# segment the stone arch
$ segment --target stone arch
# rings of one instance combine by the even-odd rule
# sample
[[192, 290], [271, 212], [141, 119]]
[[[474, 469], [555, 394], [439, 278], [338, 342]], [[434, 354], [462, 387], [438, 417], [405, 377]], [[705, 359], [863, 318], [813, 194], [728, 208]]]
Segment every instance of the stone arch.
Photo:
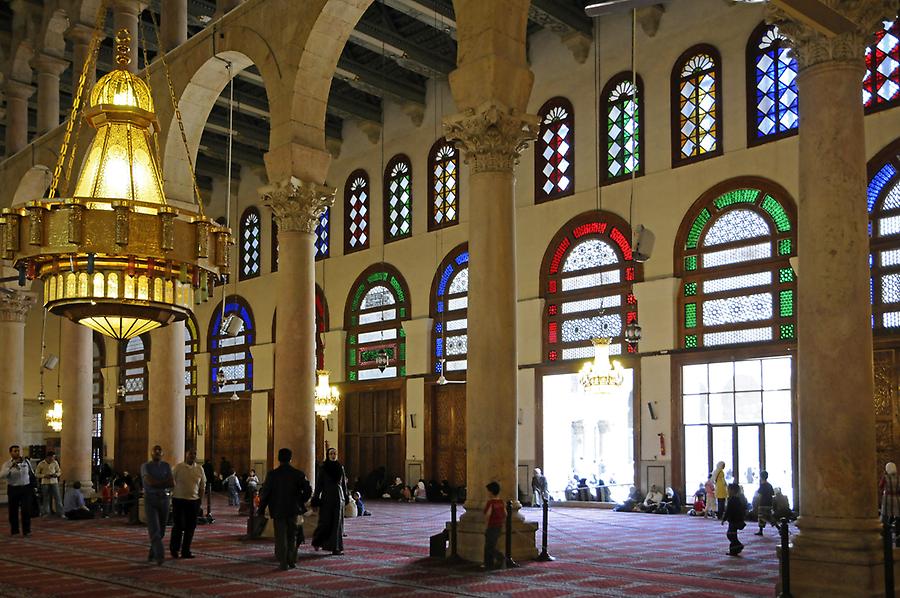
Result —
[[13, 196], [12, 205], [21, 205], [40, 198], [45, 197], [52, 178], [52, 169], [45, 165], [39, 164], [32, 167], [23, 175]]

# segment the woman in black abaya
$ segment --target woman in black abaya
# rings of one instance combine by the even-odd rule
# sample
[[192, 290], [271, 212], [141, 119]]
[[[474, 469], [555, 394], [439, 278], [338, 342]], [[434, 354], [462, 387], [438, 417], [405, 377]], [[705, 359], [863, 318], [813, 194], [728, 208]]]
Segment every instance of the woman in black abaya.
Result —
[[318, 472], [312, 501], [313, 507], [318, 507], [319, 515], [318, 524], [313, 534], [312, 545], [316, 550], [323, 548], [330, 551], [336, 555], [343, 554], [343, 530], [344, 508], [349, 502], [349, 495], [347, 489], [347, 480], [343, 466], [337, 459], [337, 450], [329, 447], [326, 458]]

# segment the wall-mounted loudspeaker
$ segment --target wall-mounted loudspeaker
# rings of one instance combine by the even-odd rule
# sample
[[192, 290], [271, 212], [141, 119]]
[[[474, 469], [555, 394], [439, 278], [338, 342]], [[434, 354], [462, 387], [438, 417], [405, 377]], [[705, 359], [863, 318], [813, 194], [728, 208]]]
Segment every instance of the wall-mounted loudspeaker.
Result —
[[634, 260], [641, 263], [645, 262], [650, 259], [655, 241], [655, 235], [653, 232], [642, 225], [638, 225], [635, 229], [635, 242], [633, 254]]
[[42, 365], [44, 369], [49, 370], [54, 370], [56, 366], [57, 366], [59, 362], [59, 358], [54, 354], [50, 354], [44, 361]]

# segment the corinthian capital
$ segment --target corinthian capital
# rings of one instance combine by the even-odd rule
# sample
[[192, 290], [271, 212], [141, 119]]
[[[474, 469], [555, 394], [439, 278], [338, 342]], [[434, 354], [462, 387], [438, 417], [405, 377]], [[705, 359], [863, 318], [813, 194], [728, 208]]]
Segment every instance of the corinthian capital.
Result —
[[0, 321], [7, 322], [24, 322], [28, 311], [35, 303], [34, 297], [29, 294], [3, 287], [0, 291]]
[[263, 190], [263, 199], [272, 209], [280, 231], [289, 231], [314, 233], [320, 218], [327, 208], [334, 204], [335, 189], [314, 183], [303, 181], [293, 177], [285, 181], [278, 182]]
[[[778, 7], [779, 3], [773, 2], [767, 5], [767, 21], [777, 24], [780, 31], [787, 36], [801, 70], [822, 63], [832, 61], [857, 61], [862, 65], [865, 49], [872, 41], [872, 35], [883, 19], [892, 18], [896, 15], [896, 0], [818, 0], [823, 6], [821, 15], [809, 15], [790, 13]], [[827, 22], [817, 22], [827, 16]]]
[[522, 113], [491, 101], [477, 109], [471, 109], [461, 114], [449, 117], [444, 120], [444, 129], [447, 138], [458, 142], [464, 153], [464, 161], [472, 167], [474, 172], [501, 171], [511, 171], [528, 143], [537, 137], [539, 120], [537, 116]]

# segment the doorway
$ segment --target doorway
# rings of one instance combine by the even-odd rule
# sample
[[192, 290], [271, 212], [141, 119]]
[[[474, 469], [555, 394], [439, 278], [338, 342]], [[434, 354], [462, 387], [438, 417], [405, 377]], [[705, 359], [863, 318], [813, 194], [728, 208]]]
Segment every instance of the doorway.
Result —
[[251, 402], [249, 398], [242, 398], [236, 402], [229, 399], [219, 399], [209, 402], [208, 437], [206, 455], [217, 468], [223, 456], [239, 475], [247, 473], [251, 467], [250, 455]]
[[466, 384], [448, 384], [446, 385], [433, 385], [428, 413], [425, 442], [428, 469], [426, 474], [429, 478], [441, 482], [446, 479], [452, 487], [466, 487]]
[[358, 478], [363, 481], [369, 473], [382, 466], [386, 469], [385, 479], [390, 481], [397, 477], [403, 477], [405, 468], [404, 399], [400, 388], [363, 390], [347, 393], [340, 405], [340, 448], [339, 455], [351, 484]]
[[149, 460], [148, 439], [149, 435], [148, 424], [148, 410], [146, 405], [142, 405], [136, 408], [131, 406], [117, 408], [116, 412], [115, 459], [115, 467], [117, 471], [122, 472], [127, 471], [133, 475], [139, 475], [141, 465]]

